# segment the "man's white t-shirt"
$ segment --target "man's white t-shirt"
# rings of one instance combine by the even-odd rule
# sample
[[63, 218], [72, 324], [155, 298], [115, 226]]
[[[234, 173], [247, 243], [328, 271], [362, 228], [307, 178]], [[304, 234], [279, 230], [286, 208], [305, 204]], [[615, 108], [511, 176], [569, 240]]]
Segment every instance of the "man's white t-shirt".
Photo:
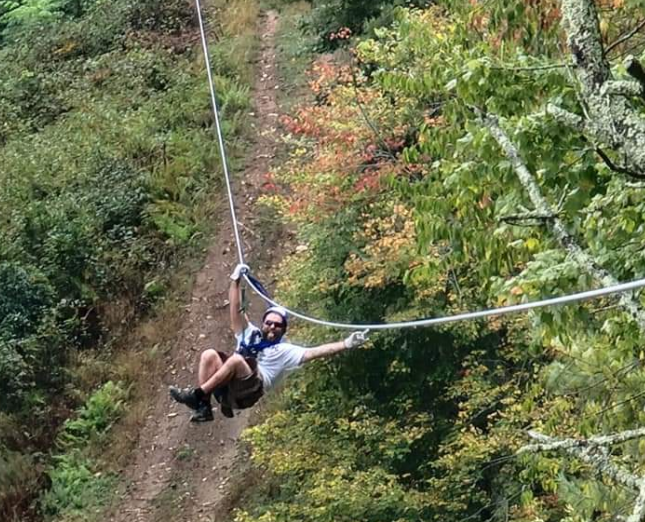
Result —
[[[286, 372], [297, 369], [302, 363], [306, 349], [302, 347], [286, 342], [281, 342], [272, 346], [264, 348], [259, 352], [257, 357], [258, 367], [258, 372], [263, 382], [265, 388], [271, 388], [283, 377]], [[237, 349], [240, 348], [243, 339], [246, 344], [250, 342], [253, 332], [260, 330], [254, 325], [249, 323], [243, 332], [235, 335], [237, 342]]]

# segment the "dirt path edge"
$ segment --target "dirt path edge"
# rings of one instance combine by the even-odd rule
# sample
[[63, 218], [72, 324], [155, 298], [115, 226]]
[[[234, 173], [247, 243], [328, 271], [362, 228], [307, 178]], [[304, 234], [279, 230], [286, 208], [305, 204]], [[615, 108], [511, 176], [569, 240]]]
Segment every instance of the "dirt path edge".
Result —
[[[217, 412], [213, 423], [190, 424], [188, 409], [169, 400], [167, 389], [169, 384], [195, 385], [199, 354], [208, 347], [229, 352], [235, 344], [229, 326], [227, 293], [230, 273], [236, 261], [236, 252], [230, 220], [223, 210], [221, 215], [225, 223], [219, 229], [207, 254], [205, 264], [196, 276], [190, 303], [186, 304], [184, 316], [168, 368], [156, 387], [146, 419], [128, 468], [123, 472], [128, 486], [107, 520], [114, 522], [149, 522], [156, 521], [189, 522], [223, 520], [239, 494], [235, 489], [238, 481], [233, 469], [244, 456], [239, 443], [239, 436], [248, 424], [253, 411], [244, 411], [231, 420], [225, 419]], [[252, 207], [261, 189], [263, 178], [275, 156], [278, 114], [275, 39], [278, 17], [277, 12], [269, 11], [261, 15], [258, 29], [261, 36], [261, 45], [253, 94], [255, 137], [250, 147], [242, 180], [234, 185], [239, 196], [236, 211], [241, 222], [251, 224], [253, 219]], [[241, 232], [247, 255], [251, 262], [259, 249], [266, 257], [266, 250], [257, 234], [250, 234], [251, 226], [243, 226]], [[251, 300], [252, 310], [262, 310], [262, 302]], [[221, 208], [228, 208], [224, 200]]]

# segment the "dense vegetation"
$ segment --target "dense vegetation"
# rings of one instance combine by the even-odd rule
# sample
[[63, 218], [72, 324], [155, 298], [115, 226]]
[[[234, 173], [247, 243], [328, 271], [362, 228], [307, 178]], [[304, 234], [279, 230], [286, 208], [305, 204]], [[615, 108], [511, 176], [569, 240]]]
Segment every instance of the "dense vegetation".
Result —
[[[448, 314], [551, 296], [645, 275], [645, 159], [644, 100], [633, 76], [645, 47], [638, 30], [645, 13], [639, 0], [601, 0], [589, 19], [584, 0], [388, 2], [334, 0], [314, 3], [299, 25], [317, 49], [337, 50], [316, 60], [311, 71], [311, 102], [282, 120], [290, 157], [266, 178], [263, 214], [273, 213], [297, 227], [301, 246], [281, 266], [280, 298], [291, 305], [331, 319], [355, 322], [387, 321]], [[218, 165], [200, 57], [193, 51], [193, 12], [184, 1], [23, 0], [0, 2], [0, 488], [0, 519], [12, 519], [30, 504], [43, 516], [73, 520], [104, 502], [116, 479], [94, 466], [114, 422], [124, 413], [129, 383], [89, 377], [82, 363], [89, 352], [108, 361], [116, 335], [165, 291], [165, 270], [200, 240]], [[236, 515], [238, 522], [307, 521], [527, 520], [640, 520], [637, 484], [643, 474], [643, 439], [637, 438], [607, 448], [579, 442], [544, 451], [526, 447], [529, 429], [554, 437], [581, 440], [643, 426], [645, 311], [639, 293], [619, 301], [613, 298], [490, 320], [375, 334], [369, 346], [295, 374], [265, 421], [245, 434], [262, 474], [260, 491]], [[241, 137], [249, 77], [245, 63], [252, 46], [238, 26], [226, 26], [226, 12], [245, 2], [220, 2], [214, 63], [229, 144]], [[292, 337], [316, 343], [330, 338], [329, 331], [301, 324]], [[599, 56], [574, 37], [576, 23], [603, 46]], [[282, 48], [303, 50], [292, 33]], [[614, 473], [626, 469], [631, 486]], [[250, 3], [238, 11], [253, 17]]]
[[[77, 507], [96, 490], [110, 488], [107, 476], [95, 481], [90, 456], [82, 453], [84, 441], [99, 441], [119, 414], [128, 383], [102, 386], [55, 440], [56, 459], [52, 464], [47, 453], [59, 426], [105, 377], [119, 372], [114, 366], [94, 376], [82, 363], [91, 358], [109, 361], [119, 329], [126, 328], [164, 292], [168, 268], [175, 266], [178, 255], [198, 245], [213, 207], [210, 198], [219, 176], [219, 160], [212, 136], [210, 105], [199, 52], [193, 51], [197, 36], [192, 5], [183, 1], [22, 0], [0, 4], [0, 209], [0, 520], [18, 516], [36, 493], [47, 469], [52, 488], [39, 508], [51, 515]], [[238, 27], [228, 25], [228, 9], [239, 9], [240, 3], [215, 2], [219, 24], [211, 28], [220, 39], [213, 53], [227, 136], [234, 154], [248, 108], [248, 63], [254, 40]], [[245, 16], [253, 17], [254, 10], [242, 5]]]
[[[588, 49], [569, 43], [576, 25], [565, 26], [563, 14], [586, 2], [476, 2], [445, 0], [427, 8], [397, 8], [391, 24], [374, 29], [361, 18], [352, 29], [365, 28], [368, 33], [348, 40], [346, 10], [337, 9], [338, 18], [331, 32], [354, 50], [315, 61], [310, 85], [316, 101], [283, 120], [292, 151], [290, 159], [267, 178], [265, 206], [298, 228], [301, 245], [281, 268], [280, 298], [290, 305], [321, 317], [348, 322], [390, 321], [448, 314], [574, 292], [614, 281], [645, 277], [645, 201], [639, 147], [628, 149], [622, 131], [645, 117], [641, 86], [629, 91], [610, 84], [599, 94], [585, 82], [632, 80], [621, 61], [628, 52], [639, 58], [645, 47], [636, 29], [645, 14], [639, 2], [599, 2], [591, 20], [577, 11], [572, 18], [603, 45], [612, 70], [584, 76], [595, 61]], [[237, 513], [237, 522], [312, 521], [614, 520], [638, 510], [638, 487], [624, 485], [610, 471], [623, 467], [637, 479], [643, 475], [643, 440], [636, 439], [605, 449], [589, 446], [595, 465], [584, 461], [584, 453], [530, 450], [518, 456], [530, 429], [555, 437], [581, 439], [640, 427], [644, 424], [643, 299], [637, 293], [626, 306], [613, 298], [476, 322], [374, 334], [371, 345], [293, 376], [283, 398], [264, 423], [247, 432], [255, 461], [265, 472], [263, 493]], [[594, 131], [616, 110], [603, 113], [596, 108], [616, 102], [628, 109], [609, 135]], [[303, 325], [291, 337], [316, 342], [329, 338], [330, 331]], [[522, 169], [511, 149], [516, 150], [534, 185], [517, 175]], [[336, 2], [344, 7], [368, 3]]]

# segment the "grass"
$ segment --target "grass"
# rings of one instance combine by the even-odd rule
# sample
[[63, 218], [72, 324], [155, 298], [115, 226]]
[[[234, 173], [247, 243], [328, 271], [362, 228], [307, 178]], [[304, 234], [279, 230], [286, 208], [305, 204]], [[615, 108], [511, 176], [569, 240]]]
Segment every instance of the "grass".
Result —
[[312, 47], [314, 40], [312, 36], [304, 34], [300, 29], [300, 20], [310, 12], [311, 8], [310, 3], [303, 1], [279, 5], [280, 17], [276, 40], [276, 46], [278, 65], [278, 73], [281, 87], [279, 91], [278, 101], [282, 112], [287, 113], [291, 112], [295, 105], [304, 101], [304, 95], [308, 93], [306, 72], [311, 63], [313, 55]]

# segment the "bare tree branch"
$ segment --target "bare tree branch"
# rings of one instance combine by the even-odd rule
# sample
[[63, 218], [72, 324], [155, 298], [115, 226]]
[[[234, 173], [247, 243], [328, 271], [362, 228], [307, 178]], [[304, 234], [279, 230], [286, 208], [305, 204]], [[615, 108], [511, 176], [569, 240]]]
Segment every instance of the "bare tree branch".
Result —
[[645, 27], [645, 19], [640, 22], [631, 30], [627, 33], [608, 45], [604, 52], [605, 56], [615, 48], [621, 44], [628, 40], [632, 37], [644, 27]]
[[604, 83], [601, 89], [601, 94], [603, 95], [636, 96], [642, 96], [643, 92], [643, 87], [639, 82], [622, 80], [620, 81], [608, 81]]
[[528, 431], [528, 436], [538, 443], [522, 446], [516, 454], [536, 453], [550, 451], [563, 451], [579, 459], [589, 465], [593, 473], [601, 477], [607, 477], [617, 483], [634, 490], [638, 493], [634, 503], [632, 514], [626, 518], [626, 522], [642, 522], [645, 518], [645, 476], [635, 474], [612, 461], [608, 447], [635, 439], [645, 437], [645, 428], [633, 429], [610, 435], [595, 436], [588, 439], [554, 438], [534, 431]]
[[645, 179], [645, 174], [635, 172], [620, 165], [616, 165], [606, 153], [600, 148], [596, 147], [595, 151], [601, 158], [606, 165], [613, 171], [621, 173], [628, 175], [637, 179]]
[[557, 120], [569, 127], [576, 129], [582, 132], [584, 131], [585, 121], [582, 117], [570, 112], [563, 109], [553, 104], [548, 104], [546, 110], [547, 114], [551, 115]]
[[634, 509], [631, 516], [627, 518], [627, 522], [639, 522], [645, 519], [645, 480], [641, 482], [638, 496], [636, 501], [634, 505]]
[[570, 64], [551, 64], [549, 65], [525, 66], [490, 66], [490, 70], [502, 70], [514, 72], [529, 72], [551, 70], [564, 68], [570, 66]]
[[[507, 215], [499, 217], [498, 221], [517, 226], [538, 226], [545, 225], [548, 221], [556, 218], [556, 214], [544, 214], [533, 212], [527, 212], [529, 213]], [[533, 221], [536, 223], [527, 223], [527, 221]]]

